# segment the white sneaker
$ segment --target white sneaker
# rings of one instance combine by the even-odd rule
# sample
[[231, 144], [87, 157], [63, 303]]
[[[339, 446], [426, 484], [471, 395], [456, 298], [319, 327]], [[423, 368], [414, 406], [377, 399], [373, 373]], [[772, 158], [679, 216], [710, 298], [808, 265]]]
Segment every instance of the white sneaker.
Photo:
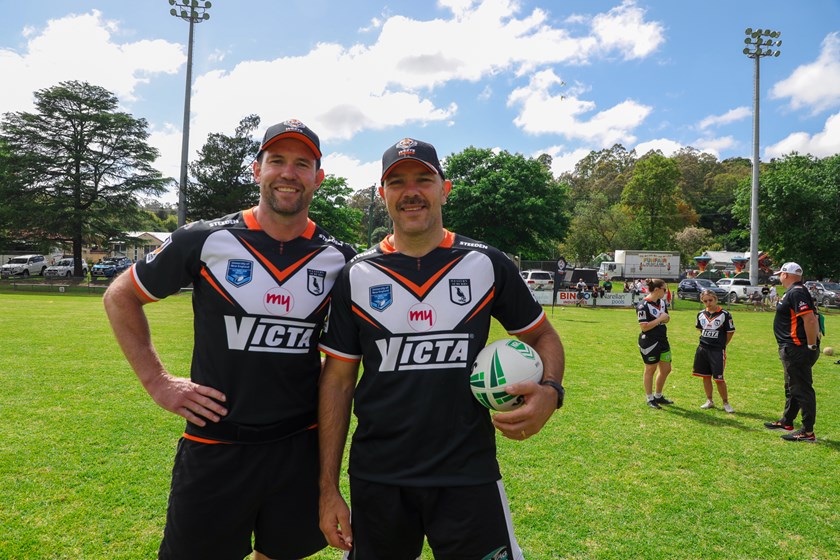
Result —
[[711, 400], [707, 400], [704, 404], [699, 406], [702, 409], [710, 409], [715, 407], [714, 402]]
[[733, 413], [735, 412], [732, 406], [727, 402], [728, 403], [724, 403], [723, 406], [724, 410], [728, 413]]

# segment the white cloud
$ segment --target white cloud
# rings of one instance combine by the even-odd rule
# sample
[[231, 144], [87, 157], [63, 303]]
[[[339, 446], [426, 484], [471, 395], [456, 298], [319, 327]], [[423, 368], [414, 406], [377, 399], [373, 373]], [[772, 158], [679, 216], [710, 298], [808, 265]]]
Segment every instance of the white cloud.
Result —
[[709, 128], [728, 124], [739, 121], [752, 115], [752, 110], [745, 106], [741, 106], [730, 110], [722, 115], [711, 115], [701, 120], [698, 126], [702, 131]]
[[533, 153], [531, 157], [535, 158], [544, 153], [550, 155], [552, 158], [551, 170], [555, 177], [559, 176], [566, 172], [572, 172], [579, 161], [589, 154], [591, 150], [586, 148], [581, 148], [568, 152], [565, 146], [551, 146]]
[[794, 133], [777, 143], [766, 148], [765, 153], [766, 158], [781, 157], [795, 151], [804, 154], [810, 154], [819, 158], [828, 157], [840, 153], [840, 112], [828, 118], [822, 131], [813, 135], [802, 132]]
[[726, 137], [712, 138], [705, 138], [699, 139], [692, 145], [696, 148], [704, 152], [709, 153], [720, 159], [721, 152], [735, 148], [738, 144], [734, 137], [730, 136], [724, 136]]
[[327, 154], [322, 161], [322, 166], [326, 174], [331, 174], [337, 177], [343, 177], [347, 179], [347, 184], [354, 190], [358, 190], [379, 184], [379, 179], [382, 168], [380, 160], [369, 162], [363, 162], [351, 156], [341, 153], [335, 153], [331, 154]]
[[786, 79], [774, 85], [770, 92], [771, 98], [790, 98], [790, 105], [793, 110], [808, 109], [815, 114], [821, 111], [840, 105], [840, 35], [836, 32], [828, 35], [822, 43], [822, 50], [817, 60], [812, 63], [800, 66]]
[[570, 139], [579, 139], [603, 148], [618, 143], [633, 143], [636, 139], [631, 130], [639, 126], [653, 109], [632, 100], [627, 100], [607, 109], [597, 112], [586, 118], [596, 107], [594, 102], [582, 100], [572, 95], [566, 96], [555, 91], [564, 85], [561, 79], [551, 70], [546, 70], [533, 75], [528, 85], [514, 90], [508, 98], [508, 106], [520, 106], [520, 113], [513, 122], [526, 132], [532, 134], [555, 133]]
[[675, 141], [665, 138], [661, 138], [640, 143], [635, 146], [637, 157], [641, 157], [653, 150], [660, 150], [665, 157], [670, 157], [681, 149], [685, 147], [684, 145]]
[[116, 94], [123, 103], [135, 100], [135, 90], [139, 84], [148, 82], [151, 76], [161, 73], [173, 74], [187, 61], [182, 46], [162, 40], [143, 40], [130, 43], [116, 43], [113, 36], [120, 26], [117, 22], [104, 20], [100, 12], [94, 10], [87, 14], [71, 15], [58, 19], [49, 20], [45, 28], [39, 31], [31, 28], [24, 29], [23, 35], [27, 40], [25, 49], [21, 52], [5, 49], [0, 50], [0, 75], [15, 77], [5, 81], [0, 91], [0, 105], [7, 111], [28, 110], [32, 108], [32, 92], [70, 80], [84, 81], [103, 87]]
[[646, 57], [655, 51], [664, 41], [663, 26], [656, 22], [644, 22], [645, 11], [637, 7], [634, 0], [625, 0], [621, 6], [612, 9], [605, 14], [600, 14], [594, 17], [591, 28], [598, 39], [600, 45], [610, 50], [614, 49], [623, 53], [626, 60]]

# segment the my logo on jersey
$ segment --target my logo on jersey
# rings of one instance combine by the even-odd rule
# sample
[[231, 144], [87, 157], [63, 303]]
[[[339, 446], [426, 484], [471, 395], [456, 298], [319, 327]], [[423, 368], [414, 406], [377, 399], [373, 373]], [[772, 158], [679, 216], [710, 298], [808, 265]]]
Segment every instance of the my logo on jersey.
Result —
[[307, 290], [312, 294], [316, 296], [323, 294], [324, 290], [324, 284], [326, 276], [326, 271], [307, 269]]
[[389, 339], [382, 339], [376, 340], [376, 345], [380, 352], [381, 357], [380, 372], [390, 372], [412, 370], [422, 370], [456, 368], [467, 368], [469, 351], [469, 334], [457, 334], [453, 333], [448, 335], [440, 334], [410, 336], [406, 337], [396, 336]]
[[370, 307], [375, 310], [382, 311], [389, 307], [393, 302], [393, 298], [392, 285], [388, 284], [389, 285], [380, 285], [369, 287], [370, 301]]
[[265, 293], [264, 300], [264, 307], [270, 314], [280, 316], [287, 315], [294, 307], [294, 297], [289, 291], [284, 288], [278, 287], [273, 287]]
[[458, 305], [465, 305], [471, 303], [471, 287], [469, 279], [449, 279], [450, 293], [450, 298], [452, 302]]
[[230, 350], [245, 350], [255, 352], [265, 352], [299, 354], [304, 354], [310, 352], [315, 325], [311, 323], [306, 323], [282, 319], [260, 318], [245, 316], [237, 323], [237, 317], [225, 315], [224, 319], [228, 345]]
[[228, 265], [225, 277], [228, 282], [236, 287], [240, 287], [250, 282], [253, 277], [253, 261], [236, 259], [228, 259]]
[[409, 309], [407, 318], [409, 326], [416, 331], [421, 332], [430, 330], [434, 325], [436, 321], [436, 312], [433, 307], [425, 303], [417, 303]]

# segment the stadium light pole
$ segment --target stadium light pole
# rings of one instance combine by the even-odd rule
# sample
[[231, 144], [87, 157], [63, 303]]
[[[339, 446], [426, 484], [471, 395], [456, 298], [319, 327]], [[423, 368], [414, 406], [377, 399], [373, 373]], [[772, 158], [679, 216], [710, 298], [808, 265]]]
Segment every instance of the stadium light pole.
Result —
[[769, 56], [778, 57], [781, 52], [776, 48], [781, 46], [782, 42], [779, 38], [781, 32], [764, 29], [757, 29], [747, 28], [744, 33], [748, 36], [743, 40], [747, 46], [743, 49], [743, 53], [755, 61], [754, 77], [754, 105], [753, 138], [752, 177], [750, 226], [750, 261], [749, 276], [750, 284], [754, 285], [758, 284], [758, 264], [759, 221], [758, 210], [759, 184], [759, 109], [760, 87], [760, 58]]
[[194, 30], [194, 25], [209, 19], [210, 15], [206, 12], [212, 5], [210, 1], [186, 0], [179, 2], [175, 0], [169, 0], [169, 4], [174, 7], [170, 9], [170, 15], [177, 17], [189, 23], [188, 54], [187, 59], [186, 80], [182, 137], [182, 145], [177, 219], [179, 228], [186, 224], [186, 193], [188, 172], [189, 131], [192, 63]]

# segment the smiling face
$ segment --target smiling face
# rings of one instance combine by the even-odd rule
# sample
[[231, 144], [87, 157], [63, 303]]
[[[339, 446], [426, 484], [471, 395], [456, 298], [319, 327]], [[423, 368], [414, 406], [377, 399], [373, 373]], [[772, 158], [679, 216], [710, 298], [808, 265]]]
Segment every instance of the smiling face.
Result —
[[315, 192], [325, 177], [322, 169], [316, 169], [316, 159], [311, 149], [302, 142], [291, 138], [281, 138], [266, 148], [259, 161], [254, 162], [253, 167], [255, 180], [260, 186], [261, 202], [265, 202], [272, 211], [281, 216], [295, 216], [307, 211]]
[[451, 187], [449, 181], [445, 181], [436, 173], [417, 161], [407, 160], [390, 170], [380, 191], [385, 201], [389, 215], [394, 223], [394, 231], [396, 236], [414, 237], [435, 236], [442, 232], [442, 206]]

